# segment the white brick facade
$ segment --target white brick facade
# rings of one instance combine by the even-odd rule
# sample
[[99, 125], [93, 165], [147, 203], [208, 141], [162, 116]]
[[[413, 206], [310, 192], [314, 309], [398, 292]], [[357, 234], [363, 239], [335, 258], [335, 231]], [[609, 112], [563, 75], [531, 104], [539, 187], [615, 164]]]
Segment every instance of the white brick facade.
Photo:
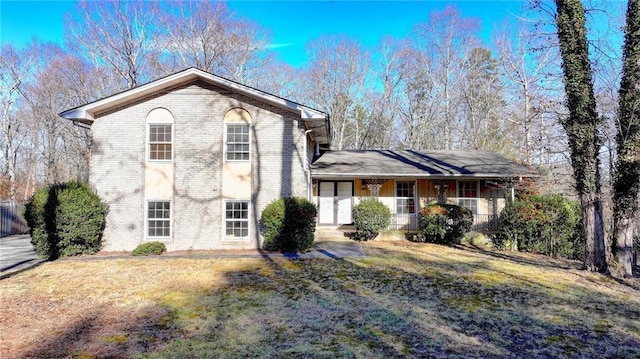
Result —
[[[312, 146], [307, 146], [300, 115], [235, 92], [204, 82], [195, 82], [188, 85], [168, 90], [104, 114], [96, 113], [92, 128], [93, 141], [91, 167], [91, 182], [101, 198], [109, 204], [109, 210], [104, 237], [105, 251], [131, 250], [144, 241], [153, 240], [145, 236], [146, 207], [145, 188], [145, 164], [147, 160], [147, 131], [145, 119], [148, 113], [155, 108], [164, 108], [173, 114], [173, 196], [171, 200], [171, 239], [164, 240], [169, 250], [206, 249], [240, 249], [260, 247], [259, 220], [262, 210], [268, 203], [282, 196], [307, 196], [308, 186], [305, 163]], [[251, 189], [249, 227], [250, 240], [225, 241], [223, 237], [224, 225], [224, 200], [233, 199], [221, 197], [224, 144], [224, 115], [232, 108], [244, 108], [251, 116]]]

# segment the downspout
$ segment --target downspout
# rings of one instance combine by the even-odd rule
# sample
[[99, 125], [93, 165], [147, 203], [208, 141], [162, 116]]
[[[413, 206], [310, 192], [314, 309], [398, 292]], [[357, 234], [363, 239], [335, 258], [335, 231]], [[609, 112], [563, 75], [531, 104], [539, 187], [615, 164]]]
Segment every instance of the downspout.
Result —
[[307, 135], [314, 130], [306, 130], [304, 133], [304, 165], [303, 167], [306, 174], [307, 184], [307, 200], [312, 203], [311, 192], [311, 180], [310, 165], [308, 157], [308, 142]]

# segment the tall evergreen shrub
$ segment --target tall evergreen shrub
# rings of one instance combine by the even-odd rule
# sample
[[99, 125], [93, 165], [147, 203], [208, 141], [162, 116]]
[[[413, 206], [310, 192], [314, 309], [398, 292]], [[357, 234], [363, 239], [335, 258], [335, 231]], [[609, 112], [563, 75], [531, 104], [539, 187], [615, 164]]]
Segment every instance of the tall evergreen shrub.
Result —
[[317, 210], [315, 205], [303, 198], [299, 197], [287, 197], [278, 199], [271, 203], [263, 210], [261, 219], [264, 238], [263, 247], [268, 250], [275, 250], [285, 252], [303, 252], [309, 250], [313, 244], [316, 221]]
[[575, 259], [582, 259], [584, 252], [584, 244], [580, 237], [581, 231], [581, 210], [578, 203], [558, 194], [538, 195], [527, 196], [517, 200], [512, 204], [508, 204], [500, 214], [500, 226], [501, 230], [494, 240], [496, 247], [503, 249], [517, 249], [522, 251], [539, 253]]
[[28, 201], [25, 206], [25, 218], [30, 227], [32, 242], [38, 255], [46, 259], [55, 259], [59, 257], [96, 253], [102, 248], [102, 234], [104, 229], [107, 207], [100, 199], [87, 185], [77, 182], [68, 182], [59, 184], [53, 184], [39, 190]]

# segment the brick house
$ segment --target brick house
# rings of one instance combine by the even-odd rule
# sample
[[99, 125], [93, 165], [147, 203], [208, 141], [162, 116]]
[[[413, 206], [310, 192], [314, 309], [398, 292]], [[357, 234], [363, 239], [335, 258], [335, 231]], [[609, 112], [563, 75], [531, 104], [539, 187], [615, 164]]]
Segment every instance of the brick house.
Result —
[[351, 209], [360, 197], [374, 195], [389, 205], [394, 215], [394, 228], [412, 229], [417, 207], [441, 197], [448, 201], [470, 206], [479, 214], [494, 197], [496, 206], [505, 201], [504, 183], [529, 173], [528, 169], [494, 154], [475, 152], [430, 153], [381, 151], [330, 151], [331, 131], [328, 115], [320, 111], [208, 73], [191, 68], [132, 89], [62, 112], [59, 116], [91, 129], [92, 138], [90, 183], [109, 207], [104, 237], [105, 251], [131, 250], [144, 241], [158, 240], [166, 243], [168, 250], [203, 249], [247, 249], [260, 247], [259, 217], [266, 205], [281, 196], [302, 196], [314, 201], [319, 207], [318, 225], [337, 226], [351, 222]]
[[168, 250], [197, 249], [240, 249], [255, 248], [260, 245], [258, 223], [262, 209], [273, 200], [282, 196], [309, 196], [310, 182], [309, 165], [315, 151], [327, 149], [329, 144], [329, 119], [324, 113], [205, 72], [191, 68], [138, 87], [61, 113], [61, 117], [91, 128], [92, 140], [90, 181], [100, 197], [108, 203], [109, 209], [104, 236], [105, 251], [131, 250], [144, 241], [159, 240], [166, 243]]

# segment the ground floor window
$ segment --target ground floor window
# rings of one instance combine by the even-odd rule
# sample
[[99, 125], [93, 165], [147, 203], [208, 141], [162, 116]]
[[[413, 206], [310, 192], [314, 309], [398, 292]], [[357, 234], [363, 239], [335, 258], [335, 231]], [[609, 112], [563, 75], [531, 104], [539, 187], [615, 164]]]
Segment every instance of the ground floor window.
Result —
[[249, 201], [227, 201], [225, 204], [225, 239], [247, 239], [249, 236], [249, 218], [248, 214], [249, 210]]
[[478, 186], [479, 185], [478, 181], [458, 181], [458, 205], [470, 209], [474, 215], [478, 215], [478, 195], [479, 191]]
[[149, 201], [147, 204], [147, 233], [148, 237], [170, 237], [171, 229], [171, 201]]
[[415, 181], [406, 182], [402, 182], [398, 181], [396, 184], [396, 214], [400, 215], [405, 214], [415, 214]]
[[462, 207], [465, 207], [472, 211], [473, 214], [476, 215], [478, 214], [478, 203], [477, 199], [459, 198], [458, 201], [458, 205]]

